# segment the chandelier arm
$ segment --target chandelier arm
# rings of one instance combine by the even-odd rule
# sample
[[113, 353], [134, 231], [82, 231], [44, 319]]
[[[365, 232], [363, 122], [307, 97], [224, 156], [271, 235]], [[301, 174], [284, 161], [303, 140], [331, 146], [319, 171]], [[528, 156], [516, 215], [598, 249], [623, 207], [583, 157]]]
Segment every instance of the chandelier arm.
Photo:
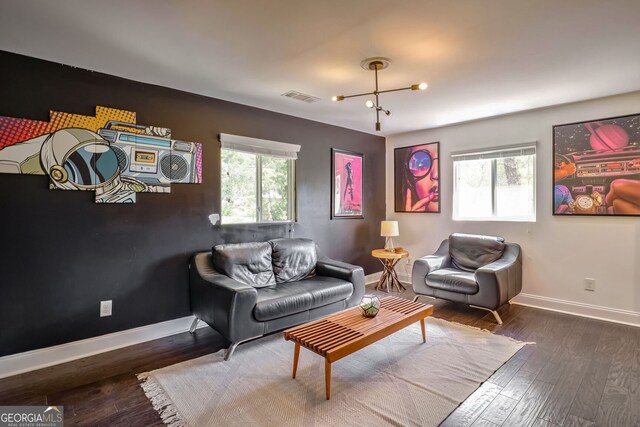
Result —
[[406, 90], [410, 90], [411, 88], [411, 86], [408, 87], [400, 88], [386, 90], [378, 91], [378, 93], [386, 93], [400, 91]]
[[358, 97], [364, 96], [373, 95], [376, 93], [374, 92], [367, 92], [369, 93], [364, 93], [351, 95], [347, 95], [343, 96], [343, 99]]

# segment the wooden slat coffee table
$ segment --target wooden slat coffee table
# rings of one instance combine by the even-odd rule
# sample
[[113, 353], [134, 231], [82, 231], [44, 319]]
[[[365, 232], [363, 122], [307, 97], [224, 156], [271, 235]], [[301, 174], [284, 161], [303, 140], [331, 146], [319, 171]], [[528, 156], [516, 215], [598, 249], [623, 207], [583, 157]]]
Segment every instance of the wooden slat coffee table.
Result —
[[411, 324], [419, 321], [421, 325], [423, 342], [426, 342], [424, 319], [433, 313], [433, 306], [411, 301], [393, 296], [381, 299], [381, 308], [376, 317], [367, 318], [362, 315], [359, 307], [354, 307], [318, 320], [286, 330], [283, 337], [295, 343], [293, 366], [293, 376], [295, 380], [299, 357], [300, 345], [325, 358], [326, 399], [330, 400], [331, 367], [332, 363], [402, 329]]

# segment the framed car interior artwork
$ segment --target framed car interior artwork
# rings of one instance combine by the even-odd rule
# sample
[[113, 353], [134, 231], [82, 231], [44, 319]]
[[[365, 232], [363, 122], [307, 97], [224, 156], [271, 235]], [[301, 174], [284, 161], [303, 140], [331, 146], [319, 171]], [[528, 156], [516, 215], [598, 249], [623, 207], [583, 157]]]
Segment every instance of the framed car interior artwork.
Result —
[[640, 114], [553, 126], [553, 158], [553, 215], [640, 216]]

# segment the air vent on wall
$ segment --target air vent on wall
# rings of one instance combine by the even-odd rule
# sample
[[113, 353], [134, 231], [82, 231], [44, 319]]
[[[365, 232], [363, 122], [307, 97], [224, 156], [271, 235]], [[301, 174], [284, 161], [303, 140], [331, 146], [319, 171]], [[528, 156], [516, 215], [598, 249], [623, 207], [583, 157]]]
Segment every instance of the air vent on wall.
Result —
[[297, 91], [291, 90], [287, 92], [282, 94], [282, 96], [283, 96], [298, 100], [308, 103], [312, 103], [316, 102], [320, 100], [320, 98], [302, 93]]

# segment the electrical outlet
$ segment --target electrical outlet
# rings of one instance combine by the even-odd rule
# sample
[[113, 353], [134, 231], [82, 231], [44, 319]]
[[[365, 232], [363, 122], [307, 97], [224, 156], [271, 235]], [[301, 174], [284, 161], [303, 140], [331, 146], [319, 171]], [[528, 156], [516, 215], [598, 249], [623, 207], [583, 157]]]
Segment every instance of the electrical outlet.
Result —
[[112, 300], [108, 300], [106, 301], [101, 301], [100, 304], [100, 317], [111, 316], [112, 314]]
[[584, 281], [584, 289], [588, 291], [595, 291], [595, 279], [591, 278], [585, 278]]

